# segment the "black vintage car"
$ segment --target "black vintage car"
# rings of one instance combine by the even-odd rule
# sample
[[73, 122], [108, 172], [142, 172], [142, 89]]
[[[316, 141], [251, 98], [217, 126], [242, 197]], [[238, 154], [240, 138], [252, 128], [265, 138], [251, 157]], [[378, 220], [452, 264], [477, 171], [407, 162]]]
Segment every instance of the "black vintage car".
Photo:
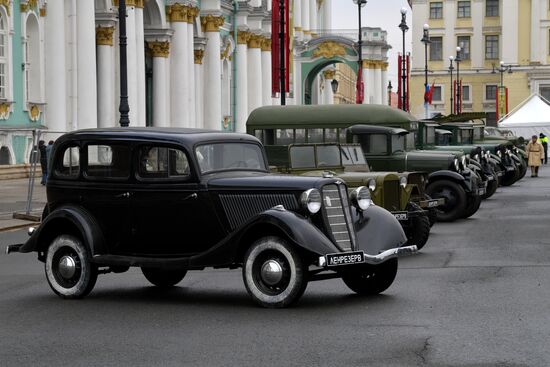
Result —
[[98, 274], [110, 272], [119, 273], [138, 265], [149, 282], [161, 287], [172, 286], [181, 281], [188, 270], [201, 270], [207, 267], [222, 268], [241, 268], [246, 289], [256, 302], [267, 307], [284, 307], [299, 299], [309, 281], [340, 277], [350, 289], [361, 294], [376, 294], [391, 286], [397, 271], [397, 256], [416, 252], [416, 246], [405, 246], [406, 238], [399, 223], [391, 213], [372, 204], [368, 188], [358, 187], [348, 196], [347, 184], [336, 178], [286, 176], [269, 174], [264, 150], [257, 138], [248, 135], [197, 130], [143, 128], [121, 129], [95, 129], [72, 132], [58, 139], [53, 149], [51, 174], [47, 183], [48, 202], [42, 222], [26, 243], [8, 246], [7, 252], [37, 252], [39, 260], [45, 263], [46, 278], [54, 292], [64, 298], [78, 298], [87, 295], [94, 287]]

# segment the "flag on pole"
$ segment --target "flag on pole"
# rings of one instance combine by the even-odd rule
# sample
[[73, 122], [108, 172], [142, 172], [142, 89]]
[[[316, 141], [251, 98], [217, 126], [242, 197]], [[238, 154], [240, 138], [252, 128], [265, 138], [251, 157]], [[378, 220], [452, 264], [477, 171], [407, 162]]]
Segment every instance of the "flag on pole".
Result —
[[409, 107], [410, 105], [409, 83], [410, 77], [410, 54], [409, 52], [406, 56], [406, 68], [407, 72], [406, 85], [406, 92], [405, 90], [406, 96], [406, 104], [405, 109], [406, 111], [410, 111]]
[[364, 99], [364, 87], [362, 75], [362, 66], [360, 66], [358, 70], [357, 76], [356, 89], [356, 104], [362, 104]]
[[[290, 29], [289, 22], [289, 0], [284, 0], [285, 8], [285, 31], [284, 44], [281, 46], [279, 37], [280, 29], [280, 13], [279, 9], [280, 1], [278, 0], [272, 2], [272, 47], [271, 51], [272, 63], [272, 94], [280, 93], [280, 74], [281, 62], [284, 62], [285, 70], [285, 84], [286, 92], [289, 92], [289, 85], [290, 45], [290, 40], [289, 33]], [[280, 60], [280, 47], [285, 47], [285, 60]]]
[[402, 90], [401, 92], [402, 84], [402, 57], [400, 53], [398, 55], [398, 64], [397, 62], [398, 68], [398, 88], [397, 93], [398, 97], [398, 101], [397, 105], [398, 109], [402, 109]]

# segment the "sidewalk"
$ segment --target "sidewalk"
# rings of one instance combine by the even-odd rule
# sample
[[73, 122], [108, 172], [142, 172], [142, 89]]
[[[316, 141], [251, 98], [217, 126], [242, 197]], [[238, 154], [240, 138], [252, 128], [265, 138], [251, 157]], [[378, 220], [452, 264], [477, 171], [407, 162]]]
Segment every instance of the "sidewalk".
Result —
[[[28, 186], [28, 178], [23, 179], [5, 180], [0, 180], [0, 232], [8, 231], [31, 226], [39, 224], [37, 222], [13, 218], [13, 212], [25, 213], [27, 204]], [[46, 191], [45, 186], [40, 185], [40, 177], [35, 182], [33, 193], [33, 199], [31, 205], [31, 214], [40, 216], [46, 203]]]

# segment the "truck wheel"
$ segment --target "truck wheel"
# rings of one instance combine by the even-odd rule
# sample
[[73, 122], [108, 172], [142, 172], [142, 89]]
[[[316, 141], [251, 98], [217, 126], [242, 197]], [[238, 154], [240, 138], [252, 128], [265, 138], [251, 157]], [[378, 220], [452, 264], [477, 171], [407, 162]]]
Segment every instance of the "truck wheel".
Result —
[[498, 178], [495, 171], [493, 169], [492, 174], [495, 179], [491, 181], [489, 181], [486, 189], [486, 193], [480, 197], [483, 199], [487, 199], [494, 195], [496, 192], [499, 185], [498, 180]]
[[444, 198], [446, 203], [436, 208], [437, 214], [437, 221], [446, 222], [450, 222], [462, 217], [467, 203], [467, 198], [466, 193], [460, 185], [450, 180], [442, 179], [444, 180], [438, 180], [429, 184], [426, 189], [428, 195], [435, 199]]
[[482, 201], [482, 200], [481, 196], [477, 195], [472, 197], [468, 197], [467, 201], [468, 203], [464, 212], [463, 219], [468, 218], [477, 212], [479, 208]]
[[518, 181], [525, 177], [525, 176], [527, 172], [528, 167], [526, 162], [525, 161], [521, 161], [523, 162], [520, 165], [520, 172], [519, 176]]
[[[437, 221], [437, 212], [436, 208], [430, 208], [428, 209], [427, 210], [427, 215], [429, 220], [430, 226], [431, 228]], [[424, 195], [426, 200], [431, 200], [432, 198], [428, 195]]]
[[89, 294], [95, 285], [98, 275], [97, 266], [90, 262], [90, 254], [80, 239], [71, 235], [60, 235], [54, 239], [48, 248], [45, 263], [45, 272], [48, 283], [54, 292], [62, 298], [71, 299], [81, 298]]
[[517, 168], [513, 171], [508, 171], [501, 177], [501, 181], [500, 182], [501, 186], [510, 186], [514, 184], [519, 178], [520, 177], [520, 173], [518, 168]]
[[[424, 246], [428, 240], [430, 232], [430, 222], [428, 216], [425, 214], [410, 218], [409, 224], [406, 228], [405, 232], [407, 236], [408, 240], [407, 245], [416, 245], [419, 250], [424, 247]], [[410, 202], [408, 206], [407, 210], [412, 211], [416, 211], [423, 210], [416, 203]]]
[[166, 288], [171, 287], [175, 285], [181, 281], [185, 276], [187, 272], [186, 270], [178, 269], [168, 269], [156, 268], [142, 267], [141, 269], [143, 274], [148, 281], [154, 285], [161, 288]]
[[342, 275], [343, 282], [354, 292], [363, 295], [373, 295], [381, 293], [391, 286], [396, 277], [398, 266], [397, 257], [378, 265], [366, 265], [347, 272]]
[[257, 304], [269, 308], [281, 308], [286, 307], [297, 301], [303, 294], [307, 285], [307, 266], [304, 265], [300, 256], [294, 248], [281, 238], [270, 236], [259, 239], [249, 248], [244, 257], [243, 266], [243, 280], [248, 293]]

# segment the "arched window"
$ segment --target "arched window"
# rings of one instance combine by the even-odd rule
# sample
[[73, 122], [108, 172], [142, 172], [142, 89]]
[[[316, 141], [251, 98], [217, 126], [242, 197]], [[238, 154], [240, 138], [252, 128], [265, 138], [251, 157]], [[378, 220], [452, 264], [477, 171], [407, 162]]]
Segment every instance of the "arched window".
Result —
[[41, 97], [40, 74], [40, 52], [39, 29], [38, 19], [32, 14], [28, 16], [26, 24], [26, 33], [27, 37], [25, 45], [25, 69], [26, 91], [26, 102], [40, 102]]
[[7, 61], [8, 59], [8, 26], [6, 17], [4, 13], [0, 9], [0, 99], [6, 99], [7, 97], [8, 64]]

